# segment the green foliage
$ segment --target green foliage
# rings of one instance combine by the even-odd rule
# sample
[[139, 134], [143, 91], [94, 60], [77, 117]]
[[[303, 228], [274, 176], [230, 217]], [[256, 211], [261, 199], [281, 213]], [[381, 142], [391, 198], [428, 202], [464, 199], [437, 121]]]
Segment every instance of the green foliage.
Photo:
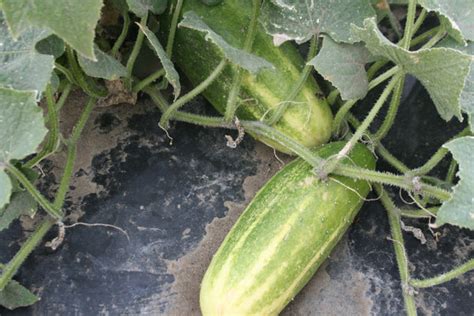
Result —
[[0, 305], [8, 309], [12, 310], [21, 307], [29, 306], [37, 302], [40, 299], [16, 281], [12, 280], [5, 288], [4, 290], [0, 291]]
[[116, 80], [122, 77], [127, 76], [127, 72], [125, 67], [116, 59], [100, 50], [96, 45], [94, 51], [96, 57], [96, 61], [88, 59], [82, 56], [78, 56], [78, 61], [80, 65], [84, 71], [88, 76], [96, 78], [100, 78], [108, 80]]

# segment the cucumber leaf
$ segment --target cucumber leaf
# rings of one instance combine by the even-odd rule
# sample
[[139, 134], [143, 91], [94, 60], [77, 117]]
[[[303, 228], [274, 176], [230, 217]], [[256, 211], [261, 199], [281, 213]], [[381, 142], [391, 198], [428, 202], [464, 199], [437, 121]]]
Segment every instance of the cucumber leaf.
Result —
[[145, 26], [138, 24], [141, 30], [145, 35], [149, 41], [159, 59], [165, 71], [165, 76], [169, 83], [174, 87], [174, 93], [175, 101], [180, 94], [181, 90], [180, 80], [179, 75], [170, 59], [167, 56], [166, 52], [153, 32], [152, 32]]
[[379, 56], [387, 58], [399, 66], [406, 72], [411, 74], [419, 80], [427, 90], [433, 101], [440, 116], [447, 121], [455, 116], [462, 120], [460, 104], [461, 94], [464, 88], [465, 82], [469, 72], [471, 63], [471, 57], [456, 50], [448, 48], [437, 48], [425, 49], [412, 52], [404, 49], [394, 44], [384, 37], [377, 27], [375, 18], [365, 20], [363, 29], [353, 25], [353, 34], [361, 40], [365, 42], [368, 49], [374, 56]]
[[59, 58], [65, 51], [65, 45], [63, 40], [56, 36], [56, 35], [53, 34], [47, 37], [48, 38], [43, 39], [36, 44], [36, 48], [39, 53], [47, 55], [53, 55], [55, 59], [56, 58]]
[[49, 29], [85, 57], [95, 60], [93, 45], [95, 34], [95, 28], [101, 14], [102, 0], [63, 0], [59, 1], [55, 0], [2, 0], [2, 8], [11, 31], [14, 37], [18, 38], [21, 34], [32, 26]]
[[462, 91], [460, 103], [462, 110], [468, 114], [469, 118], [469, 123], [471, 127], [471, 131], [474, 131], [474, 42], [468, 42], [466, 46], [460, 44], [449, 38], [448, 38], [439, 43], [439, 46], [442, 47], [452, 48], [471, 56], [471, 61], [470, 70], [467, 78], [466, 79], [463, 91]]
[[225, 58], [227, 59], [232, 63], [245, 69], [252, 73], [256, 73], [265, 68], [273, 68], [273, 65], [264, 59], [236, 48], [227, 43], [221, 36], [216, 33], [193, 11], [189, 11], [184, 14], [183, 19], [178, 26], [187, 28], [206, 33], [206, 39], [212, 42], [220, 48]]
[[459, 183], [454, 187], [452, 197], [450, 200], [443, 203], [438, 213], [436, 223], [439, 226], [447, 223], [474, 230], [474, 161], [472, 158], [474, 155], [474, 137], [469, 136], [454, 140], [444, 145], [452, 154], [454, 158], [459, 164], [459, 170], [458, 175], [460, 179]]
[[0, 16], [0, 87], [10, 88], [18, 90], [34, 90], [38, 94], [44, 90], [51, 77], [54, 65], [54, 60], [53, 56], [40, 54], [36, 51], [35, 46], [37, 42], [49, 36], [50, 32], [46, 30], [35, 28], [28, 28], [15, 41], [11, 36], [9, 32], [5, 20]]
[[0, 209], [9, 201], [12, 187], [10, 179], [5, 173], [4, 168], [12, 159], [22, 159], [35, 152], [45, 136], [47, 131], [44, 125], [44, 120], [42, 111], [37, 105], [35, 101], [36, 93], [26, 91], [22, 92], [4, 88], [0, 88], [0, 186]]
[[29, 306], [37, 302], [40, 299], [19, 283], [17, 281], [11, 280], [1, 292], [0, 290], [0, 305], [8, 309], [12, 310], [20, 307], [24, 307]]
[[26, 191], [22, 191], [13, 194], [10, 202], [7, 206], [2, 209], [0, 207], [0, 231], [8, 228], [13, 221], [22, 215], [26, 215], [33, 216], [36, 212], [37, 204], [33, 197]]
[[164, 12], [167, 6], [167, 0], [127, 0], [127, 3], [129, 7], [130, 11], [131, 11], [139, 17], [143, 17], [150, 11], [155, 14], [160, 14]]
[[448, 20], [451, 25], [452, 29], [451, 35], [458, 39], [461, 37], [456, 35], [458, 32], [464, 39], [474, 41], [474, 2], [471, 0], [418, 0], [418, 3], [423, 7], [429, 11], [433, 11], [437, 13]]
[[315, 0], [311, 1], [305, 0], [272, 0], [265, 2], [261, 15], [261, 20], [267, 32], [273, 36], [275, 46], [289, 40], [294, 40], [299, 44], [305, 42], [315, 35], [321, 33], [325, 33], [329, 35], [337, 42], [341, 42], [352, 43], [356, 41], [351, 33], [351, 24], [362, 25], [364, 20], [367, 18], [376, 16], [369, 0], [336, 0], [332, 1], [322, 0]]
[[368, 81], [367, 74], [365, 70], [365, 64], [374, 59], [368, 50], [360, 43], [352, 44], [338, 43], [326, 36], [321, 49], [317, 56], [307, 63], [313, 65], [316, 70], [327, 80], [333, 84], [339, 91], [343, 100], [358, 99], [364, 98], [368, 91]]
[[86, 74], [91, 77], [100, 78], [112, 81], [127, 76], [127, 71], [125, 67], [117, 60], [111, 56], [102, 51], [95, 45], [94, 52], [96, 57], [96, 61], [86, 58], [80, 55], [78, 56], [78, 60], [80, 65]]

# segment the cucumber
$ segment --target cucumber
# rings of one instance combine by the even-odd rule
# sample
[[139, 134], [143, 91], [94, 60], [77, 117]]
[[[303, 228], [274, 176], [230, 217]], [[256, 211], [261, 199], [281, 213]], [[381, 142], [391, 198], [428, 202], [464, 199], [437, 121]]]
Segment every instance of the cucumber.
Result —
[[[203, 315], [277, 315], [305, 285], [341, 238], [352, 222], [370, 189], [367, 182], [336, 176], [326, 182], [317, 181], [309, 164], [299, 158], [285, 167], [267, 182], [256, 195], [226, 237], [211, 262], [201, 284], [200, 303]], [[375, 169], [375, 160], [370, 151], [359, 143], [353, 150], [350, 156], [344, 163], [352, 164], [371, 169]], [[316, 151], [319, 156], [326, 158], [337, 153], [345, 144], [341, 142], [327, 144]]]
[[[262, 71], [256, 76], [247, 72], [243, 74], [241, 93], [239, 97], [242, 102], [237, 113], [238, 119], [255, 120], [261, 119], [264, 114], [276, 108], [287, 98], [287, 94], [292, 88], [300, 76], [304, 61], [294, 46], [288, 43], [278, 47], [274, 46], [271, 38], [259, 23], [256, 34], [252, 53], [265, 59], [274, 65], [275, 70], [267, 69]], [[311, 76], [295, 99], [297, 103], [290, 105], [280, 120], [274, 125], [277, 129], [308, 147], [312, 147], [327, 142], [331, 135], [332, 119], [332, 114], [328, 105], [324, 98], [315, 96], [321, 94], [315, 80]], [[248, 26], [251, 18], [252, 0], [225, 0], [217, 6], [209, 6], [195, 0], [184, 0], [182, 12], [194, 11], [217, 33], [223, 37], [228, 43], [238, 48], [242, 48], [244, 43]], [[189, 80], [195, 85], [205, 80], [222, 59], [221, 51], [210, 42], [206, 41], [203, 33], [185, 28], [178, 28], [175, 37], [173, 57], [174, 61]], [[234, 66], [229, 65], [220, 76], [203, 94], [207, 99], [220, 113], [224, 113], [227, 100], [235, 70]], [[171, 18], [169, 14], [162, 17], [163, 29], [163, 35], [166, 36]], [[269, 145], [287, 153], [292, 153], [267, 139], [259, 139]]]

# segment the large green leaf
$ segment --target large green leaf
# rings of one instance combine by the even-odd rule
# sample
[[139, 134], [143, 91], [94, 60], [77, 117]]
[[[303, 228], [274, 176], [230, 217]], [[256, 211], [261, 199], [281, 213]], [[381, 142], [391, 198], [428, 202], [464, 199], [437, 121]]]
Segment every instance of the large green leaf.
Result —
[[44, 90], [51, 77], [54, 64], [54, 60], [53, 56], [43, 55], [37, 52], [35, 48], [36, 43], [45, 38], [51, 33], [47, 30], [35, 28], [28, 28], [15, 40], [11, 37], [6, 24], [0, 13], [0, 87], [4, 87], [19, 90], [33, 90], [39, 93]]
[[97, 60], [95, 61], [86, 58], [79, 55], [78, 58], [79, 63], [82, 68], [87, 75], [92, 77], [105, 79], [108, 80], [116, 80], [122, 77], [127, 76], [127, 71], [125, 67], [117, 60], [111, 56], [102, 51], [95, 45], [95, 55]]
[[140, 17], [143, 17], [150, 11], [155, 14], [160, 14], [164, 12], [167, 6], [167, 0], [127, 0], [127, 3], [131, 11]]
[[351, 24], [361, 25], [366, 18], [375, 16], [375, 12], [369, 0], [335, 0], [331, 1], [325, 0], [272, 0], [266, 2], [262, 9], [261, 20], [268, 33], [272, 35], [274, 39], [274, 43], [277, 45], [289, 40], [295, 40], [298, 44], [308, 40], [314, 35], [321, 33], [329, 34], [335, 41], [351, 43], [355, 41], [351, 33]]
[[149, 41], [160, 61], [165, 71], [165, 76], [168, 80], [169, 83], [173, 86], [175, 99], [180, 95], [181, 88], [179, 75], [170, 59], [168, 57], [165, 51], [157, 38], [147, 27], [139, 24], [140, 29], [145, 35]]
[[368, 91], [368, 80], [365, 68], [366, 63], [371, 62], [373, 58], [368, 50], [360, 43], [352, 44], [338, 43], [334, 41], [329, 37], [325, 37], [322, 47], [317, 56], [308, 63], [314, 66], [317, 71], [327, 80], [331, 82], [339, 91], [343, 100], [358, 99], [364, 98]]
[[17, 192], [12, 195], [10, 203], [5, 207], [0, 209], [0, 231], [8, 228], [13, 221], [22, 215], [27, 215], [31, 216], [35, 214], [37, 205], [35, 200], [26, 190], [21, 192]]
[[35, 152], [37, 148], [45, 137], [47, 130], [44, 125], [44, 120], [42, 112], [35, 102], [36, 94], [32, 92], [23, 92], [2, 88], [0, 88], [0, 188], [0, 208], [4, 206], [9, 200], [11, 192], [11, 183], [4, 171], [5, 165], [9, 163], [12, 159], [22, 159]]
[[253, 73], [256, 73], [265, 68], [271, 68], [274, 66], [264, 59], [236, 48], [227, 43], [221, 36], [216, 33], [193, 11], [189, 11], [184, 14], [182, 21], [179, 23], [179, 27], [183, 27], [206, 33], [206, 39], [212, 42], [221, 49], [223, 54], [230, 62], [243, 68]]
[[5, 286], [4, 290], [0, 291], [0, 305], [8, 309], [12, 310], [20, 307], [24, 307], [29, 306], [37, 302], [40, 299], [16, 281], [12, 280]]
[[460, 179], [459, 183], [454, 188], [452, 198], [448, 201], [443, 203], [438, 213], [436, 223], [439, 226], [447, 223], [474, 230], [474, 158], [474, 137], [464, 137], [451, 141], [443, 146], [448, 148], [459, 165], [459, 170], [458, 175]]
[[364, 28], [353, 26], [353, 32], [355, 36], [366, 43], [366, 46], [373, 55], [387, 58], [399, 66], [406, 72], [411, 74], [419, 80], [428, 91], [441, 117], [446, 120], [450, 120], [454, 115], [462, 120], [460, 102], [461, 94], [464, 88], [465, 81], [468, 75], [471, 63], [471, 57], [454, 49], [444, 48], [439, 48], [425, 49], [412, 52], [404, 49], [394, 44], [384, 37], [377, 27], [376, 20], [372, 18], [364, 21]]
[[102, 0], [38, 0], [2, 0], [2, 8], [4, 12], [9, 26], [15, 38], [18, 38], [21, 33], [27, 30], [30, 26], [34, 26], [49, 29], [84, 56], [91, 59], [95, 59], [93, 45], [95, 34], [95, 28], [100, 16], [102, 4]]
[[418, 0], [418, 3], [429, 11], [433, 11], [436, 12], [447, 19], [451, 25], [453, 31], [458, 32], [465, 38], [463, 39], [474, 41], [474, 0]]

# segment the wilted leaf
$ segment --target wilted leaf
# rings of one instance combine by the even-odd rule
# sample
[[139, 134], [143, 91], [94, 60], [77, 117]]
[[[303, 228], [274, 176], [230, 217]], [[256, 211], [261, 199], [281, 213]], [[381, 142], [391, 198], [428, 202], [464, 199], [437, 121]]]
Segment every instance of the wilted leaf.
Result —
[[26, 30], [15, 41], [11, 36], [9, 32], [5, 21], [0, 15], [0, 87], [10, 88], [18, 90], [33, 90], [40, 94], [44, 90], [51, 77], [54, 64], [54, 57], [40, 54], [36, 51], [35, 46], [37, 42], [47, 37], [50, 33], [49, 31], [32, 28]]
[[35, 200], [27, 191], [23, 191], [12, 194], [10, 203], [5, 207], [0, 209], [0, 231], [8, 228], [13, 221], [22, 215], [29, 215], [31, 216], [35, 214], [37, 205]]
[[108, 80], [116, 80], [122, 77], [127, 76], [127, 71], [125, 67], [116, 59], [100, 50], [96, 45], [94, 49], [96, 61], [83, 57], [79, 55], [78, 60], [80, 65], [86, 74], [91, 77], [100, 78]]
[[366, 63], [370, 62], [373, 58], [368, 50], [360, 43], [352, 44], [338, 43], [334, 41], [329, 37], [325, 37], [322, 47], [318, 55], [309, 62], [325, 79], [329, 81], [340, 91], [341, 97], [344, 100], [364, 98], [368, 91], [368, 80], [365, 68]]
[[100, 16], [102, 4], [102, 0], [63, 0], [59, 1], [55, 0], [2, 0], [2, 8], [9, 26], [15, 38], [32, 26], [49, 29], [69, 44], [82, 55], [91, 59], [95, 58], [93, 50], [93, 43], [95, 35], [95, 28]]
[[203, 21], [194, 11], [189, 11], [184, 14], [183, 19], [179, 24], [179, 27], [184, 27], [206, 33], [206, 39], [211, 41], [220, 48], [223, 54], [230, 62], [239, 66], [253, 73], [256, 73], [265, 68], [273, 68], [272, 64], [264, 59], [236, 48], [227, 43], [221, 36], [216, 33], [207, 25]]
[[12, 310], [20, 307], [24, 307], [29, 306], [37, 302], [40, 299], [16, 281], [12, 280], [5, 286], [4, 290], [0, 291], [0, 305], [8, 309]]
[[140, 17], [144, 17], [148, 12], [149, 11], [153, 12], [155, 14], [160, 14], [164, 12], [167, 6], [167, 0], [127, 0], [127, 3], [129, 7], [130, 11], [131, 11], [135, 14]]
[[0, 208], [4, 206], [9, 199], [11, 192], [11, 183], [8, 177], [4, 172], [5, 165], [13, 159], [23, 159], [28, 155], [34, 153], [46, 134], [47, 130], [44, 125], [44, 121], [42, 111], [36, 104], [35, 99], [36, 95], [32, 92], [23, 92], [2, 88], [0, 88], [0, 189]]
[[419, 4], [429, 11], [434, 11], [448, 19], [453, 29], [458, 31], [467, 40], [474, 41], [474, 2], [471, 0], [418, 0]]
[[404, 71], [413, 75], [422, 83], [429, 93], [441, 117], [447, 121], [455, 116], [462, 120], [460, 102], [461, 93], [470, 68], [471, 58], [467, 55], [455, 50], [446, 48], [437, 48], [425, 49], [412, 52], [404, 49], [392, 43], [387, 39], [383, 35], [378, 29], [375, 19], [367, 19], [364, 23], [364, 28], [353, 26], [353, 33], [361, 40], [365, 42], [368, 49], [373, 55], [385, 57], [401, 67]]
[[267, 32], [273, 36], [275, 45], [278, 45], [289, 40], [295, 40], [298, 44], [308, 40], [314, 35], [321, 33], [325, 33], [331, 36], [335, 41], [351, 43], [355, 41], [351, 33], [351, 24], [359, 25], [361, 26], [366, 18], [375, 16], [375, 12], [368, 0], [336, 0], [332, 1], [322, 0], [272, 0], [266, 2], [262, 9], [261, 20]]
[[474, 137], [464, 137], [451, 141], [443, 146], [448, 148], [459, 165], [459, 171], [458, 175], [460, 179], [458, 184], [454, 187], [452, 197], [449, 201], [443, 203], [438, 213], [437, 217], [436, 224], [440, 226], [447, 223], [474, 230], [474, 161], [472, 158], [474, 155]]
[[160, 61], [165, 71], [165, 76], [170, 84], [173, 86], [175, 99], [180, 95], [181, 88], [179, 75], [170, 59], [168, 57], [166, 53], [156, 36], [145, 26], [139, 25], [140, 29], [145, 35], [149, 41]]

